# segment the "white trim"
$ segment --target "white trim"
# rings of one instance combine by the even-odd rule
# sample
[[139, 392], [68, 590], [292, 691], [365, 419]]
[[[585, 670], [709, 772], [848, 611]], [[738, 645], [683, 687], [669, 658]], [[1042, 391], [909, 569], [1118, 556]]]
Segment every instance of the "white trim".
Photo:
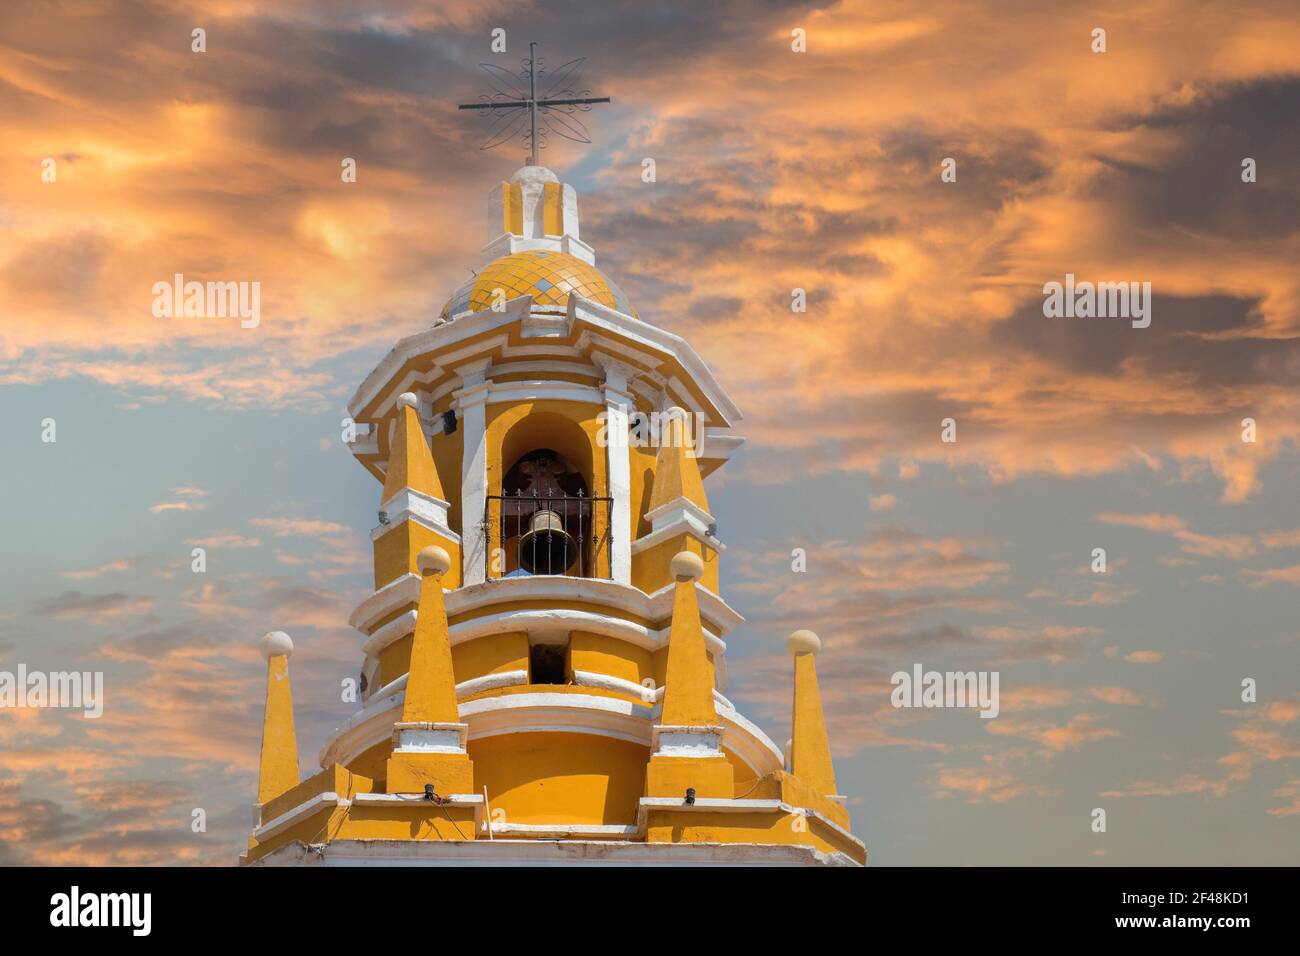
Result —
[[575, 683], [581, 686], [588, 686], [625, 694], [638, 698], [644, 705], [651, 706], [661, 700], [664, 688], [653, 688], [611, 675], [575, 669], [573, 672]]
[[797, 807], [778, 799], [753, 799], [697, 798], [692, 806], [687, 804], [681, 797], [641, 797], [638, 806], [638, 827], [645, 829], [647, 812], [652, 809], [670, 809], [687, 812], [715, 812], [728, 813], [773, 812], [814, 818], [846, 839], [866, 850], [865, 843], [845, 828], [816, 810], [808, 807]]
[[[353, 796], [353, 803], [362, 806], [399, 806], [428, 804], [429, 802], [422, 794], [360, 793]], [[442, 805], [483, 807], [484, 799], [481, 794], [452, 794], [450, 795], [439, 795], [444, 802]]]
[[527, 824], [507, 822], [494, 822], [487, 820], [483, 828], [485, 834], [490, 828], [491, 834], [509, 837], [562, 839], [580, 837], [607, 836], [613, 838], [626, 838], [638, 836], [639, 830], [636, 824]]
[[483, 359], [460, 371], [465, 386], [454, 393], [463, 439], [461, 500], [462, 581], [465, 586], [484, 581], [486, 576], [487, 542], [486, 530], [482, 525], [488, 493], [486, 408], [492, 387], [491, 382], [485, 376], [490, 365], [490, 359]]
[[[456, 694], [458, 702], [486, 691], [511, 686], [527, 685], [528, 681], [528, 673], [522, 669], [488, 674], [456, 683]], [[403, 699], [409, 673], [404, 673], [387, 684], [375, 690], [368, 700], [366, 706], [352, 717], [368, 716], [384, 708], [370, 701], [380, 701], [392, 697]]]
[[279, 847], [255, 861], [240, 860], [247, 866], [385, 867], [586, 866], [775, 866], [858, 866], [857, 862], [841, 852], [827, 853], [805, 844], [707, 843], [652, 843], [616, 840], [575, 840], [509, 839], [504, 837], [491, 840], [334, 840], [318, 853], [309, 853], [301, 843], [295, 842]]
[[[697, 352], [681, 337], [573, 293], [569, 295], [565, 329], [571, 334], [582, 328], [606, 351], [637, 353], [637, 363], [654, 369], [669, 359], [675, 360], [699, 388], [722, 421], [714, 423], [728, 426], [744, 418]], [[454, 366], [461, 356], [499, 349], [503, 335], [487, 341], [475, 341], [457, 353], [446, 353], [457, 344], [521, 321], [532, 310], [532, 297], [524, 295], [508, 302], [503, 313], [490, 310], [461, 314], [450, 321], [401, 339], [364, 380], [347, 404], [350, 414], [355, 418], [382, 393], [388, 393], [390, 403], [402, 391], [408, 390], [416, 377], [412, 373], [395, 384], [394, 377], [413, 357], [437, 355], [437, 365], [444, 369]], [[389, 410], [387, 402], [375, 410], [374, 417], [379, 418]], [[674, 382], [680, 392], [680, 382]]]
[[685, 496], [679, 496], [647, 512], [645, 518], [651, 522], [652, 530], [659, 530], [684, 522], [696, 526], [701, 533], [707, 533], [707, 528], [716, 521], [709, 512]]
[[[604, 606], [644, 620], [659, 621], [671, 619], [673, 604], [673, 587], [669, 585], [649, 594], [631, 585], [605, 579], [552, 575], [539, 575], [514, 578], [497, 578], [481, 584], [452, 590], [447, 596], [448, 615], [453, 616], [495, 605], [516, 601], [576, 601]], [[697, 592], [702, 616], [708, 619], [719, 635], [725, 635], [744, 622], [744, 618], [714, 592], [697, 583]]]
[[[651, 747], [654, 722], [660, 717], [661, 705], [650, 707], [619, 698], [566, 693], [531, 692], [478, 698], [459, 705], [460, 719], [469, 725], [469, 740], [512, 733], [535, 732], [566, 732], [608, 736]], [[336, 763], [346, 765], [373, 746], [391, 737], [394, 718], [400, 719], [403, 697], [400, 692], [372, 702], [333, 732], [319, 753], [321, 767]], [[732, 752], [758, 776], [784, 768], [784, 758], [769, 738], [748, 721], [741, 722], [734, 710], [725, 709], [718, 712], [719, 724], [725, 728], [726, 750]]]
[[365, 633], [369, 633], [374, 624], [382, 617], [407, 604], [417, 604], [418, 600], [421, 580], [420, 576], [411, 571], [390, 581], [367, 598], [357, 607], [349, 618], [349, 625]]
[[726, 551], [726, 546], [718, 539], [707, 534], [707, 526], [701, 527], [683, 514], [676, 523], [659, 527], [631, 543], [631, 553], [637, 555], [666, 541], [684, 534], [690, 536], [711, 550], [720, 553]]
[[472, 678], [456, 684], [456, 691], [458, 700], [467, 698], [489, 690], [510, 686], [527, 685], [529, 677], [528, 671], [522, 670], [514, 670], [488, 674], [477, 678]]
[[319, 794], [277, 816], [267, 823], [255, 828], [252, 835], [259, 842], [280, 832], [303, 817], [313, 814], [325, 807], [348, 806], [348, 801], [341, 799], [336, 792], [331, 791]]
[[629, 438], [630, 414], [636, 403], [625, 392], [637, 369], [602, 352], [593, 352], [592, 358], [604, 371], [603, 397], [606, 417], [605, 424], [608, 492], [612, 500], [611, 515], [611, 578], [625, 584], [631, 584], [631, 540], [635, 532], [631, 511], [631, 481], [630, 472], [631, 452]]
[[[573, 631], [581, 631], [622, 641], [652, 652], [667, 646], [671, 630], [671, 623], [660, 629], [650, 628], [625, 619], [590, 611], [557, 607], [509, 610], [460, 621], [449, 626], [450, 645], [454, 647], [469, 641], [506, 633], [526, 633], [533, 643], [560, 643]], [[414, 630], [419, 613], [409, 610], [377, 630], [363, 648], [367, 653], [378, 654]], [[715, 669], [722, 673], [718, 663], [725, 657], [727, 645], [707, 627], [702, 627], [706, 646], [714, 655]], [[719, 675], [718, 682], [720, 689], [726, 686]]]
[[389, 621], [377, 629], [364, 644], [362, 649], [368, 655], [378, 655], [391, 644], [412, 633], [415, 629], [418, 613], [416, 609], [410, 609]]
[[468, 736], [468, 726], [462, 723], [430, 722], [396, 722], [393, 730], [394, 754], [426, 753], [443, 754], [464, 754]]
[[470, 722], [470, 740], [517, 733], [578, 733], [610, 737], [648, 747], [650, 722], [654, 712], [649, 708], [616, 698], [538, 692], [483, 698], [467, 702], [460, 708], [462, 718]]
[[379, 510], [386, 514], [387, 524], [380, 524], [371, 531], [372, 543], [405, 521], [412, 521], [459, 544], [461, 537], [450, 529], [448, 521], [448, 502], [408, 487], [400, 490], [381, 505]]
[[515, 403], [545, 400], [569, 401], [604, 406], [604, 398], [599, 388], [565, 381], [529, 380], [525, 381], [511, 381], [492, 385], [487, 400], [488, 404]]
[[[493, 362], [490, 374], [492, 378], [505, 374], [528, 373], [558, 373], [578, 375], [596, 380], [601, 378], [601, 370], [595, 365], [587, 362], [566, 360], [553, 357], [554, 350], [547, 346], [506, 349], [501, 360]], [[511, 357], [529, 348], [537, 348], [547, 356], [543, 359], [537, 359], [527, 355], [523, 358]], [[500, 382], [501, 386], [514, 384], [510, 382]]]
[[721, 744], [723, 737], [723, 727], [719, 726], [700, 727], [668, 725], [655, 725], [652, 729], [652, 748], [656, 755], [675, 757], [705, 758], [722, 757]]

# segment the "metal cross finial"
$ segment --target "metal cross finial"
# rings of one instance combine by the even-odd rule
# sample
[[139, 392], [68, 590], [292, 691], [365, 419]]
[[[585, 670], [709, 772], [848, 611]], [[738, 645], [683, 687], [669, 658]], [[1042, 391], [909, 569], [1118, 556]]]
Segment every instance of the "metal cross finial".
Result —
[[[529, 148], [528, 165], [538, 166], [538, 150], [545, 147], [545, 135], [551, 133], [582, 143], [591, 143], [586, 127], [575, 114], [590, 111], [592, 104], [612, 102], [609, 97], [590, 97], [590, 90], [576, 90], [573, 85], [587, 58], [576, 59], [564, 64], [549, 75], [535, 55], [536, 43], [531, 41], [529, 57], [518, 75], [491, 64], [481, 63], [480, 67], [491, 77], [495, 93], [481, 95], [478, 103], [459, 105], [459, 109], [488, 110], [492, 121], [487, 140], [481, 148], [489, 149], [507, 140], [521, 130], [526, 116], [529, 128], [525, 138]], [[549, 86], [538, 96], [538, 80], [549, 80]], [[527, 92], [520, 85], [527, 80]]]

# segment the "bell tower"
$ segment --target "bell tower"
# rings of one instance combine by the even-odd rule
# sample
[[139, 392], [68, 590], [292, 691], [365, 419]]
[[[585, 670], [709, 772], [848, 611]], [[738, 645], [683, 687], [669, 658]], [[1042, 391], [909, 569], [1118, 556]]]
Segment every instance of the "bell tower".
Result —
[[[542, 166], [525, 166], [489, 193], [490, 229], [477, 266], [429, 328], [401, 340], [363, 381], [348, 406], [361, 431], [351, 451], [380, 485], [374, 531], [374, 591], [354, 610], [364, 685], [359, 709], [332, 734], [320, 755], [321, 773], [285, 789], [287, 766], [264, 767], [259, 819], [245, 861], [384, 863], [396, 857], [430, 862], [865, 863], [866, 849], [851, 833], [834, 778], [813, 661], [820, 644], [810, 631], [792, 636], [796, 761], [727, 699], [726, 641], [744, 621], [719, 592], [719, 564], [726, 550], [704, 486], [743, 441], [732, 432], [742, 415], [691, 345], [641, 318], [580, 236], [577, 193]], [[271, 657], [273, 676], [287, 680], [287, 657]], [[289, 750], [279, 729], [273, 755]]]

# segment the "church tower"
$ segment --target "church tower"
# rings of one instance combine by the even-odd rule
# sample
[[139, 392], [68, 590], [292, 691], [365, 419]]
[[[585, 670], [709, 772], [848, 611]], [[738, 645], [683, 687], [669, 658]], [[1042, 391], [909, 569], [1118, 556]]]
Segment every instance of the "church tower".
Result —
[[732, 432], [741, 415], [699, 355], [681, 338], [642, 321], [620, 288], [596, 266], [593, 248], [580, 238], [576, 192], [544, 167], [529, 164], [489, 193], [491, 232], [474, 275], [456, 290], [431, 328], [402, 339], [363, 381], [348, 406], [360, 432], [351, 451], [378, 483], [373, 592], [351, 614], [362, 656], [360, 709], [332, 733], [320, 755], [321, 771], [300, 782], [288, 668], [293, 641], [280, 631], [263, 639], [268, 675], [256, 825], [241, 863], [262, 865], [331, 864], [865, 864], [866, 848], [853, 834], [836, 785], [814, 662], [821, 643], [810, 630], [792, 634], [793, 738], [785, 753], [727, 699], [727, 642], [744, 620], [719, 593], [719, 564], [726, 552], [703, 485], [743, 441]]

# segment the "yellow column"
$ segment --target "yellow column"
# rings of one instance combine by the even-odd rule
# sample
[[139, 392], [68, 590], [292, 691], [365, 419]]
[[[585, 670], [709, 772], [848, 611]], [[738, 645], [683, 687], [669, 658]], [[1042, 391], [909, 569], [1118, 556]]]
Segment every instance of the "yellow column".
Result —
[[455, 680], [442, 580], [453, 564], [447, 551], [432, 545], [419, 552], [417, 563], [422, 580], [401, 721], [394, 725], [394, 750], [387, 763], [387, 789], [389, 793], [421, 793], [429, 783], [439, 796], [473, 793], [473, 767], [466, 750], [467, 725], [460, 722], [456, 697]]
[[822, 645], [816, 634], [808, 630], [800, 630], [793, 633], [788, 640], [788, 649], [794, 659], [793, 723], [790, 765], [792, 774], [803, 783], [825, 796], [836, 795], [836, 784], [815, 666], [815, 656]]
[[275, 631], [265, 635], [261, 643], [261, 650], [268, 663], [266, 696], [260, 762], [258, 802], [263, 805], [299, 784], [299, 767], [288, 666], [288, 659], [293, 651], [293, 643], [285, 632]]
[[713, 672], [710, 666], [696, 596], [696, 583], [703, 573], [703, 560], [691, 552], [680, 552], [670, 562], [674, 580], [674, 607], [671, 625], [661, 722], [652, 729], [653, 750], [647, 769], [646, 796], [688, 798], [687, 789], [694, 789], [694, 797], [734, 797], [734, 772], [720, 749], [723, 729], [719, 724], [713, 698]]

